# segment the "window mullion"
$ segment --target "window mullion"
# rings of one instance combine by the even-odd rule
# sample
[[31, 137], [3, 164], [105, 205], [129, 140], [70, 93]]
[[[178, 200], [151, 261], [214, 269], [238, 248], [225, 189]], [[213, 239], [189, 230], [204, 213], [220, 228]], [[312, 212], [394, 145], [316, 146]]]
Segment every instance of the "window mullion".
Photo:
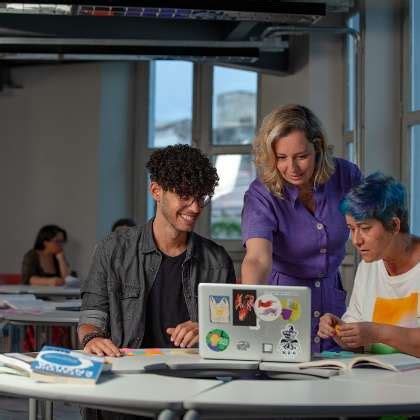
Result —
[[[208, 64], [194, 64], [193, 112], [192, 135], [192, 145], [200, 150], [211, 158], [212, 153], [211, 144], [211, 124], [212, 118], [211, 113], [212, 105], [211, 101], [212, 95], [212, 66]], [[210, 236], [210, 205], [203, 210], [203, 212], [197, 222], [195, 229], [199, 234], [208, 237]]]

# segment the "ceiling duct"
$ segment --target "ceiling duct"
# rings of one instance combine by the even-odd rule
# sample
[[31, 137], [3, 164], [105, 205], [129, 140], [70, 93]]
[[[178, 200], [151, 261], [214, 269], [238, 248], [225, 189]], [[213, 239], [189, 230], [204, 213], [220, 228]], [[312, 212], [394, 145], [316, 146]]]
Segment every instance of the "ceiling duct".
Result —
[[312, 25], [326, 14], [326, 4], [321, 2], [243, 0], [234, 5], [227, 6], [227, 2], [219, 0], [179, 1], [127, 0], [123, 6], [120, 1], [91, 0], [87, 3], [83, 2], [74, 3], [63, 1], [36, 3], [27, 2], [13, 3], [0, 3], [0, 60], [6, 61], [79, 60], [114, 60], [179, 59], [244, 64], [253, 68], [287, 74], [289, 67], [288, 36], [264, 39], [261, 35], [269, 27], [275, 25]]

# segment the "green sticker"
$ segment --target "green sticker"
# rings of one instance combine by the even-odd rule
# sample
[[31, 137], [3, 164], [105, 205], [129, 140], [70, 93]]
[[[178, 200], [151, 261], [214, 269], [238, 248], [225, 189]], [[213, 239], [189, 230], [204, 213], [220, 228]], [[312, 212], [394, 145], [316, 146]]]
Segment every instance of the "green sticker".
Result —
[[229, 340], [229, 336], [224, 330], [218, 329], [212, 329], [206, 336], [206, 342], [209, 348], [213, 351], [214, 351], [218, 352], [223, 351], [228, 347], [230, 339]]

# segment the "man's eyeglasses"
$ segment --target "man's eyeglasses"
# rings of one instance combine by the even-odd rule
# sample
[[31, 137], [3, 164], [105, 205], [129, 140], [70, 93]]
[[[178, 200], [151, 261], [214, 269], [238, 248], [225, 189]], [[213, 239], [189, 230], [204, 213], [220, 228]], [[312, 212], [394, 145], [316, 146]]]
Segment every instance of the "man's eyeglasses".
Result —
[[192, 197], [183, 197], [179, 196], [180, 201], [183, 203], [183, 206], [188, 207], [190, 206], [196, 201], [200, 208], [204, 208], [205, 207], [209, 204], [211, 200], [211, 196], [207, 195], [198, 198]]

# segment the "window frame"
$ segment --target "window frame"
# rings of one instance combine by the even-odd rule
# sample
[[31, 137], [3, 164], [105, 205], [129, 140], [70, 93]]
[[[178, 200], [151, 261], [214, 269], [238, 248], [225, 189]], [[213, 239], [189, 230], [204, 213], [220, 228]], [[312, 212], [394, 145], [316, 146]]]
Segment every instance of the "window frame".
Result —
[[[252, 154], [252, 143], [247, 145], [212, 145], [212, 130], [213, 70], [214, 66], [250, 71], [250, 69], [232, 65], [200, 63], [193, 63], [192, 134], [191, 145], [198, 148], [210, 158], [216, 155], [225, 154]], [[156, 148], [149, 148], [149, 140], [151, 119], [150, 114], [150, 104], [152, 100], [151, 62], [137, 63], [135, 92], [137, 100], [134, 112], [136, 116], [135, 133], [135, 180], [134, 184], [135, 214], [141, 224], [147, 222], [147, 203], [148, 183], [145, 165], [151, 154]], [[241, 239], [219, 239], [211, 237], [210, 215], [211, 203], [202, 213], [196, 224], [195, 231], [223, 246], [230, 254], [234, 260], [241, 260], [244, 253]], [[261, 118], [261, 74], [255, 71], [257, 78], [256, 119], [256, 129], [258, 128]]]

